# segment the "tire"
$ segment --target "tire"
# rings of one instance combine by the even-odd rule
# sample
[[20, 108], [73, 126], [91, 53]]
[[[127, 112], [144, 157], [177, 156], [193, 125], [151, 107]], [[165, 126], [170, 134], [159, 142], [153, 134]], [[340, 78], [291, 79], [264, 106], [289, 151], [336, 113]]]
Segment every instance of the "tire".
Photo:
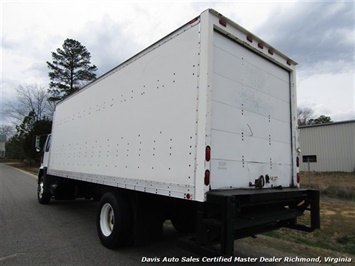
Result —
[[114, 249], [128, 244], [131, 239], [132, 233], [132, 213], [130, 205], [128, 199], [120, 194], [106, 193], [102, 197], [99, 204], [99, 210], [98, 210], [96, 223], [98, 235], [101, 242], [104, 246], [110, 249]]
[[50, 194], [46, 193], [45, 192], [45, 182], [44, 184], [45, 179], [44, 176], [41, 176], [39, 179], [37, 190], [37, 197], [40, 204], [48, 204], [50, 202], [51, 196]]

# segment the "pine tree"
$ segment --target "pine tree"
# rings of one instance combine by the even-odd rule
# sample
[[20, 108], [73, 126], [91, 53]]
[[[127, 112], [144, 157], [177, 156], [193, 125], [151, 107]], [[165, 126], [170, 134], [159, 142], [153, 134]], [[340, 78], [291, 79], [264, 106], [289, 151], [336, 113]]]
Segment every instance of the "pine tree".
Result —
[[52, 52], [52, 58], [53, 62], [51, 63], [47, 61], [47, 65], [50, 70], [49, 75], [50, 79], [49, 90], [48, 90], [51, 95], [50, 100], [55, 101], [60, 100], [77, 91], [88, 82], [94, 80], [96, 76], [95, 72], [98, 68], [90, 63], [91, 56], [86, 47], [76, 40], [70, 39], [65, 39], [62, 49], [58, 48], [56, 52]]

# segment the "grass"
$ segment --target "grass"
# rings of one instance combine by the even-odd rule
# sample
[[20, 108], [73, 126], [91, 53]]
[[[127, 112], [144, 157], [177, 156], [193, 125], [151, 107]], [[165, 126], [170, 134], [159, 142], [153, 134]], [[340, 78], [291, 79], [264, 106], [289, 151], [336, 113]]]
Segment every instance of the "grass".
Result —
[[39, 164], [32, 163], [34, 164], [26, 163], [22, 162], [18, 160], [8, 160], [2, 159], [4, 160], [0, 160], [0, 163], [4, 163], [8, 165], [22, 170], [30, 173], [33, 174], [37, 175], [38, 173], [39, 168]]
[[[337, 172], [316, 172], [313, 171], [309, 172], [301, 172], [302, 181], [302, 187], [309, 187], [309, 183], [311, 188], [319, 190], [322, 196], [326, 196], [332, 198], [342, 199], [355, 201], [355, 173]], [[310, 183], [309, 181], [307, 177], [310, 177]]]
[[[321, 198], [321, 229], [309, 233], [283, 228], [279, 230], [270, 232], [265, 235], [314, 247], [336, 251], [341, 253], [345, 253], [355, 255], [355, 202], [339, 200], [328, 198]], [[301, 223], [308, 223], [310, 215], [306, 214], [298, 220]]]
[[[321, 224], [321, 229], [315, 231], [311, 233], [307, 233], [284, 228], [279, 230], [267, 233], [265, 235], [310, 246], [348, 254], [355, 255], [355, 178], [355, 173], [327, 172], [328, 173], [311, 172], [311, 188], [320, 190], [321, 196], [320, 206]], [[299, 221], [307, 224], [309, 220], [309, 215], [307, 212]], [[308, 187], [308, 179], [304, 178], [304, 183], [301, 187]], [[303, 177], [307, 176], [307, 173], [303, 173]]]

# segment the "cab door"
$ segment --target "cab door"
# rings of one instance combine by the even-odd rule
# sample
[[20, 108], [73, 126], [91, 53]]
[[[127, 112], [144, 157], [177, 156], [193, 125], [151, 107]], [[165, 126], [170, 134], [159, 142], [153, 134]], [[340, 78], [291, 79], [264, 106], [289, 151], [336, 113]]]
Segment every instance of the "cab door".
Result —
[[47, 137], [43, 150], [42, 161], [41, 166], [42, 168], [47, 167], [48, 167], [49, 163], [49, 157], [51, 141], [51, 135], [50, 133]]

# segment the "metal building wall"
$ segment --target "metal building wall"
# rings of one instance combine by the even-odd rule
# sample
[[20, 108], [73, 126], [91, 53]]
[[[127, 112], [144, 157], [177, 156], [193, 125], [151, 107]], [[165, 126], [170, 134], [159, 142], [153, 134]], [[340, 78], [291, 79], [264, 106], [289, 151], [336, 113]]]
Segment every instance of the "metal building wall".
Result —
[[300, 127], [300, 135], [299, 139], [301, 148], [300, 168], [303, 172], [308, 170], [308, 163], [302, 160], [303, 156], [312, 155], [316, 155], [317, 159], [317, 162], [310, 163], [310, 171], [338, 171], [351, 172], [355, 171], [355, 120], [350, 121], [338, 122], [324, 125], [306, 126]]

